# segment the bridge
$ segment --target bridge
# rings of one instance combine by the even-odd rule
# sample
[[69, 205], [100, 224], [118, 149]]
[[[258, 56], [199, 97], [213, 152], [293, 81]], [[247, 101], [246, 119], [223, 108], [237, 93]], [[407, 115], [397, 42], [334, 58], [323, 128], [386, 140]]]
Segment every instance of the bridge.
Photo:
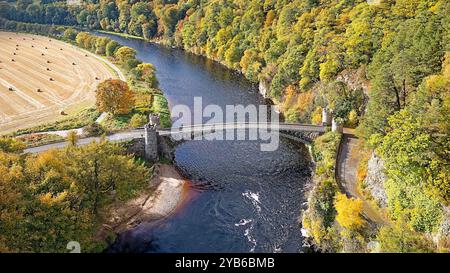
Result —
[[[163, 138], [168, 138], [174, 142], [184, 141], [197, 139], [198, 136], [205, 136], [220, 131], [251, 129], [269, 133], [277, 132], [281, 136], [289, 139], [307, 144], [311, 143], [314, 138], [321, 134], [325, 133], [330, 124], [333, 131], [342, 131], [342, 126], [333, 120], [332, 125], [329, 117], [324, 111], [323, 116], [323, 125], [318, 125], [291, 123], [249, 122], [220, 123], [206, 124], [198, 124], [175, 128], [160, 128], [160, 119], [158, 115], [149, 115], [149, 122], [145, 127], [119, 132], [106, 136], [106, 140], [114, 142], [120, 142], [129, 141], [137, 139], [144, 139], [145, 144], [144, 147], [146, 160], [155, 161], [159, 158], [160, 150], [160, 143]], [[56, 149], [66, 147], [69, 142], [59, 142], [26, 149], [24, 153], [39, 153], [51, 149]], [[101, 141], [102, 137], [89, 137], [78, 140], [78, 145], [85, 145], [95, 141]]]
[[[292, 123], [250, 122], [217, 123], [207, 124], [197, 124], [186, 126], [161, 129], [159, 115], [149, 115], [149, 122], [144, 128], [145, 152], [146, 159], [150, 161], [155, 161], [159, 158], [160, 150], [159, 142], [161, 142], [163, 137], [168, 137], [176, 142], [199, 139], [203, 139], [203, 136], [213, 134], [220, 131], [241, 130], [251, 130], [254, 140], [258, 139], [254, 132], [265, 134], [270, 137], [275, 133], [281, 136], [304, 143], [311, 143], [315, 137], [326, 132], [328, 123], [324, 123], [323, 126], [317, 125]], [[213, 135], [212, 140], [217, 139]], [[234, 135], [231, 140], [235, 140]], [[224, 139], [220, 137], [218, 140]], [[244, 139], [246, 139], [244, 133]]]
[[[158, 152], [157, 146], [159, 137], [171, 138], [173, 142], [180, 142], [175, 139], [181, 139], [185, 141], [194, 139], [200, 135], [204, 136], [210, 134], [220, 131], [249, 129], [260, 130], [266, 130], [269, 132], [278, 132], [280, 136], [304, 143], [310, 143], [313, 137], [299, 134], [302, 133], [323, 134], [326, 130], [326, 126], [321, 126], [304, 124], [284, 123], [279, 123], [275, 124], [269, 123], [260, 123], [239, 122], [235, 123], [200, 124], [176, 128], [159, 128], [159, 123], [151, 123], [145, 127], [124, 131], [114, 133], [105, 137], [106, 140], [114, 142], [122, 142], [137, 139], [145, 139], [146, 147], [146, 154], [149, 160], [155, 159]], [[63, 148], [67, 146], [69, 142], [59, 142], [26, 149], [25, 153], [38, 153], [55, 148]], [[77, 140], [79, 145], [85, 145], [95, 141], [100, 141], [102, 137], [90, 137]]]

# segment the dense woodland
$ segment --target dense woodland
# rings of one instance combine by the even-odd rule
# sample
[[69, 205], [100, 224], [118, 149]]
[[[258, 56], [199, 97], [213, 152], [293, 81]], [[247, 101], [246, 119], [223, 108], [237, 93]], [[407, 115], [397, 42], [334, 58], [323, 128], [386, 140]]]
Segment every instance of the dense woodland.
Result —
[[21, 154], [24, 145], [13, 140], [0, 138], [0, 207], [0, 252], [69, 252], [66, 248], [67, 243], [75, 238], [83, 246], [82, 252], [102, 251], [106, 246], [105, 238], [98, 232], [105, 218], [109, 217], [108, 206], [113, 203], [126, 200], [134, 196], [146, 186], [150, 171], [144, 165], [125, 153], [121, 147], [107, 142], [95, 143], [80, 147], [75, 146], [77, 140], [72, 137], [72, 145], [62, 150], [53, 150], [35, 155], [25, 156]]
[[[260, 81], [269, 87], [271, 98], [280, 105], [287, 120], [305, 122], [320, 123], [320, 115], [323, 107], [332, 109], [337, 117], [349, 127], [357, 127], [360, 136], [385, 162], [387, 178], [385, 186], [388, 197], [389, 216], [396, 225], [379, 231], [378, 238], [384, 242], [385, 251], [431, 251], [423, 234], [450, 233], [443, 223], [449, 219], [448, 206], [450, 201], [449, 160], [450, 58], [450, 3], [446, 0], [382, 0], [378, 1], [350, 0], [158, 0], [151, 1], [119, 0], [83, 1], [82, 5], [67, 6], [65, 2], [20, 0], [0, 3], [0, 16], [9, 20], [2, 23], [3, 28], [16, 29], [15, 21], [33, 23], [63, 25], [125, 33], [183, 48], [188, 51], [206, 56], [242, 73], [250, 80], [256, 83]], [[334, 231], [334, 218], [347, 200], [341, 198], [333, 206], [335, 188], [330, 181], [320, 192], [324, 195], [316, 200], [323, 214], [310, 224], [317, 228], [316, 240], [324, 243], [323, 251], [339, 251], [343, 245], [329, 240]], [[348, 238], [355, 237], [353, 232], [359, 229], [349, 226]], [[336, 141], [333, 136], [325, 136], [321, 141]], [[355, 232], [361, 236], [367, 236], [362, 232]], [[410, 248], [398, 248], [402, 244]]]

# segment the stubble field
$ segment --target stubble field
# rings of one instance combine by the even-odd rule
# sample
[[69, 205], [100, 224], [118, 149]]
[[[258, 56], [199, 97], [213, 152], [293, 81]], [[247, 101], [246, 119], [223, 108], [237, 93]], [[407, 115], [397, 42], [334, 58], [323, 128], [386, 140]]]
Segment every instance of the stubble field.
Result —
[[69, 44], [47, 37], [28, 34], [19, 34], [8, 32], [0, 32], [0, 134], [22, 129], [57, 120], [76, 113], [86, 107], [92, 106], [95, 102], [95, 90], [99, 82], [109, 78], [117, 78], [114, 72], [108, 65], [91, 53], [85, 52]]

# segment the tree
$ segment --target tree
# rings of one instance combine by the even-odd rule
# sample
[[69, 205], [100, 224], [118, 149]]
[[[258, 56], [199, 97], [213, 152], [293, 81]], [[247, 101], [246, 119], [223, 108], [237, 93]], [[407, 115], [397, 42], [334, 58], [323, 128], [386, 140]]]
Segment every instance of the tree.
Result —
[[377, 239], [380, 243], [381, 251], [387, 253], [409, 253], [424, 252], [426, 253], [433, 252], [432, 242], [430, 242], [425, 238], [419, 234], [415, 232], [410, 230], [408, 226], [402, 221], [398, 221], [395, 225], [382, 227], [377, 235]]
[[131, 128], [135, 128], [143, 126], [146, 124], [147, 124], [148, 121], [146, 116], [141, 114], [134, 114], [130, 120], [129, 124]]
[[113, 40], [112, 40], [107, 43], [105, 51], [106, 55], [107, 56], [115, 56], [116, 49], [117, 50], [120, 46], [121, 45], [117, 42]]
[[115, 56], [118, 60], [120, 64], [124, 64], [127, 60], [134, 59], [136, 58], [136, 52], [135, 50], [131, 48], [126, 46], [123, 46], [116, 50]]
[[95, 47], [95, 53], [101, 55], [105, 55], [106, 53], [106, 48], [107, 44], [111, 41], [111, 39], [106, 37], [98, 37], [96, 38]]
[[350, 230], [356, 230], [364, 226], [365, 222], [361, 216], [362, 210], [362, 200], [349, 198], [345, 194], [337, 193], [335, 201], [335, 206], [337, 213], [336, 219], [339, 224], [343, 227]]
[[75, 41], [78, 33], [75, 29], [71, 28], [69, 28], [64, 31], [64, 38], [70, 41]]
[[78, 141], [78, 137], [77, 132], [72, 130], [72, 131], [69, 132], [67, 136], [67, 141], [68, 141], [70, 146], [76, 146]]
[[98, 240], [98, 223], [111, 216], [108, 207], [113, 202], [124, 201], [134, 196], [147, 185], [149, 170], [142, 164], [136, 162], [131, 156], [125, 155], [124, 149], [118, 145], [103, 141], [99, 143], [93, 143], [83, 146], [57, 150], [50, 150], [34, 155], [19, 155], [0, 151], [0, 235], [0, 252], [67, 252], [66, 246], [69, 241], [79, 241], [84, 252], [102, 251], [105, 247], [105, 243]]
[[0, 138], [0, 151], [2, 151], [8, 153], [22, 153], [25, 148], [26, 147], [24, 143], [20, 141], [13, 138], [1, 137]]
[[154, 66], [152, 64], [146, 63], [140, 63], [131, 71], [135, 78], [138, 80], [146, 82], [151, 88], [155, 88], [158, 86], [158, 82], [155, 74], [156, 70]]
[[97, 97], [97, 106], [99, 111], [112, 113], [113, 115], [124, 114], [129, 113], [134, 105], [134, 92], [130, 90], [127, 83], [120, 80], [111, 79], [113, 80], [106, 80], [99, 84], [97, 88], [96, 99]]

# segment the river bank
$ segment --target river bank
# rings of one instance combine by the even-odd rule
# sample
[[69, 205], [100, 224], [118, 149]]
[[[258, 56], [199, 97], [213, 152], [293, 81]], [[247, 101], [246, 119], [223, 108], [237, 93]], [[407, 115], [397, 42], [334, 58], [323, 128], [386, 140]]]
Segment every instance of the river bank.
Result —
[[105, 238], [109, 233], [119, 234], [132, 229], [144, 222], [148, 223], [166, 218], [176, 211], [187, 199], [187, 194], [189, 187], [189, 181], [185, 179], [181, 176], [173, 165], [169, 165], [159, 163], [154, 165], [153, 175], [148, 184], [147, 188], [138, 196], [124, 203], [115, 203], [109, 210], [109, 218], [106, 219], [98, 235], [99, 238]]

